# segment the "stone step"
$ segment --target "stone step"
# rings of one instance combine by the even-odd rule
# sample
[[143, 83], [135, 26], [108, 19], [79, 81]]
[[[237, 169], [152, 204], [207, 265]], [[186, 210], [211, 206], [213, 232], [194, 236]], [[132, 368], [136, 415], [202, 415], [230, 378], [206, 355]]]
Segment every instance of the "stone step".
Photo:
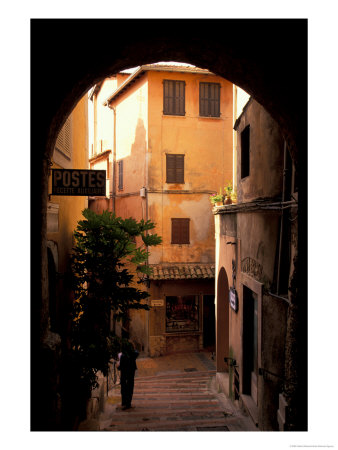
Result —
[[192, 420], [201, 416], [206, 419], [219, 418], [223, 418], [228, 415], [221, 410], [217, 410], [216, 411], [214, 407], [207, 411], [203, 411], [202, 415], [200, 409], [192, 410], [183, 410], [179, 411], [175, 410], [166, 410], [166, 413], [161, 413], [161, 419], [159, 417], [157, 407], [156, 409], [140, 410], [138, 408], [130, 410], [121, 411], [114, 416], [113, 423], [124, 423], [132, 421], [141, 420], [164, 420], [164, 418], [172, 417], [177, 418], [187, 418], [188, 420]]
[[148, 377], [135, 378], [135, 382], [132, 409], [123, 411], [118, 407], [108, 420], [104, 420], [102, 429], [110, 431], [229, 431], [226, 421], [232, 415], [224, 411], [214, 393], [209, 390], [212, 380], [215, 376], [215, 371], [166, 374]]
[[145, 396], [139, 393], [133, 395], [134, 402], [141, 403], [148, 402], [146, 403], [152, 402], [156, 402], [156, 403], [160, 402], [164, 403], [167, 402], [171, 403], [179, 401], [180, 402], [198, 402], [217, 401], [213, 395], [209, 394], [204, 394], [192, 393], [188, 394], [188, 393], [180, 395], [178, 394], [174, 394], [170, 395], [157, 392], [152, 395], [149, 394]]
[[169, 393], [179, 392], [198, 391], [196, 392], [203, 391], [201, 392], [207, 391], [208, 387], [208, 383], [206, 383], [202, 385], [192, 386], [161, 386], [155, 385], [151, 387], [147, 387], [141, 386], [137, 384], [134, 385], [134, 392], [145, 392], [143, 393], [152, 392], [157, 392], [161, 391]]
[[197, 419], [196, 417], [192, 417], [189, 421], [187, 418], [182, 418], [178, 417], [174, 420], [171, 418], [162, 417], [154, 421], [143, 420], [141, 424], [140, 421], [135, 421], [134, 423], [130, 423], [122, 422], [118, 424], [114, 423], [104, 429], [107, 430], [112, 431], [116, 430], [121, 431], [165, 431], [174, 430], [178, 428], [182, 429], [189, 429], [196, 430], [196, 427], [205, 427], [226, 426], [225, 418], [218, 418], [207, 419], [203, 418]]
[[139, 377], [136, 371], [135, 381], [150, 381], [154, 379], [158, 380], [159, 381], [165, 379], [171, 380], [172, 379], [191, 379], [193, 380], [199, 377], [208, 377], [211, 375], [215, 375], [217, 371], [213, 370], [209, 370], [211, 371], [206, 371], [186, 372], [182, 372], [170, 374], [168, 374], [170, 373], [147, 376]]

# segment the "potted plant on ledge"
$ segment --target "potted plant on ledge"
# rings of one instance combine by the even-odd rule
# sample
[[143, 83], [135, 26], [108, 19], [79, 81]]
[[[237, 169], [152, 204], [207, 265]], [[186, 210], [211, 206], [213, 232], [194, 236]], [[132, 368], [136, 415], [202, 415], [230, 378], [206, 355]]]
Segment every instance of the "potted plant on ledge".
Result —
[[215, 193], [215, 194], [209, 197], [211, 202], [214, 206], [221, 206], [223, 205], [224, 197], [222, 193], [221, 195], [221, 189], [219, 194]]
[[233, 203], [233, 201], [236, 201], [236, 196], [237, 198], [235, 191], [233, 187], [232, 181], [229, 181], [225, 187], [224, 186], [225, 196], [225, 200], [224, 204], [228, 205]]

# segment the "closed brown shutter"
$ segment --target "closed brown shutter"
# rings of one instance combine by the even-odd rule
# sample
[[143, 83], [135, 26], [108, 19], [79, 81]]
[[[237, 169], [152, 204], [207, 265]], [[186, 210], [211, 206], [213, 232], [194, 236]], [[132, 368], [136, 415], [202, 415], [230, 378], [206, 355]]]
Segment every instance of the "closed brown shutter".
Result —
[[184, 155], [171, 154], [167, 154], [166, 157], [166, 182], [169, 183], [184, 183]]
[[200, 97], [199, 101], [200, 107], [200, 116], [211, 117], [220, 117], [220, 84], [216, 83], [206, 83], [200, 82]]
[[188, 244], [190, 243], [190, 239], [189, 230], [190, 219], [180, 219], [174, 218], [176, 219], [171, 219], [172, 221], [172, 238], [171, 243], [174, 244]]
[[163, 113], [166, 115], [185, 115], [185, 81], [167, 80], [163, 80]]
[[72, 127], [71, 116], [69, 116], [66, 121], [59, 133], [56, 142], [55, 147], [66, 156], [71, 157], [72, 149]]

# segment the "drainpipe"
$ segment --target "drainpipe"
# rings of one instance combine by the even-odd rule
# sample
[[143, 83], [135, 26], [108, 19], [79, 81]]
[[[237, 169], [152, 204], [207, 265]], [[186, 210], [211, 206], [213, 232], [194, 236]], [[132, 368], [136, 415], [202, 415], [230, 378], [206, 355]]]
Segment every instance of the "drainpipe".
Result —
[[[236, 189], [237, 187], [237, 133], [233, 128], [233, 188]], [[237, 119], [237, 86], [233, 84], [233, 115], [234, 113], [233, 120], [233, 126], [235, 125], [234, 124]]]
[[93, 139], [93, 156], [97, 154], [97, 95], [96, 93], [93, 97], [93, 101], [94, 117], [94, 122]]
[[113, 171], [112, 180], [112, 210], [114, 214], [116, 210], [116, 203], [115, 205], [116, 197], [116, 107], [112, 107], [109, 103], [107, 103], [108, 107], [113, 110], [114, 115], [113, 130], [114, 135], [113, 136], [113, 156], [112, 173]]

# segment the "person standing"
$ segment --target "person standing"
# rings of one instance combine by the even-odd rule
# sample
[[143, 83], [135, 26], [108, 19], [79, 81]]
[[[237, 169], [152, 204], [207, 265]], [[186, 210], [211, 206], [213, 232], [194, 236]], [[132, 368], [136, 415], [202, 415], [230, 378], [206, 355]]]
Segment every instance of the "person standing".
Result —
[[135, 371], [137, 370], [136, 360], [139, 354], [134, 348], [130, 342], [126, 342], [122, 344], [122, 350], [119, 356], [119, 363], [118, 368], [121, 374], [120, 380], [121, 388], [122, 406], [122, 410], [130, 409], [133, 395]]

